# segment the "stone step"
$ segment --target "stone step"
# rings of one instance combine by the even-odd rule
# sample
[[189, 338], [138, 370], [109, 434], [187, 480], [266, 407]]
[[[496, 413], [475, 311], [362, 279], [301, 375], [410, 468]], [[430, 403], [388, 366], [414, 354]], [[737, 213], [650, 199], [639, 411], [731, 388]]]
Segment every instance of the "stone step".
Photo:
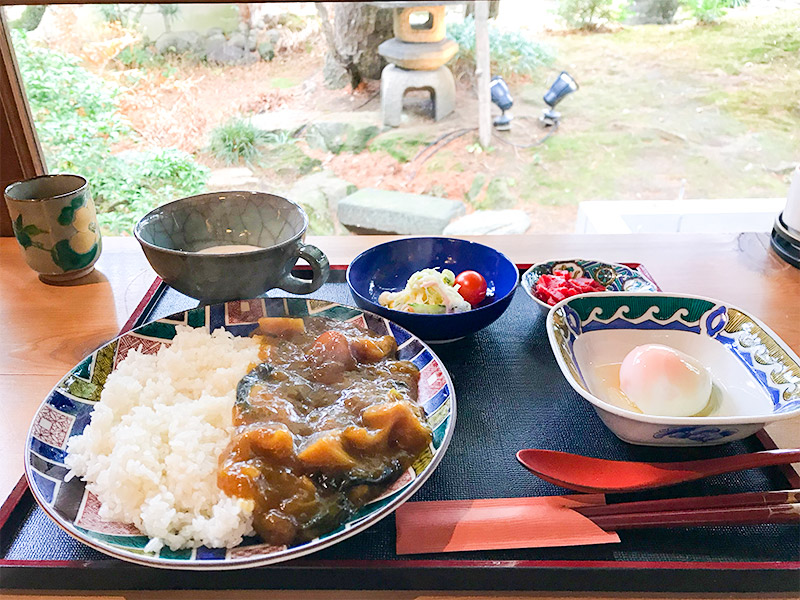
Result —
[[260, 182], [251, 169], [244, 167], [230, 167], [228, 168], [221, 168], [212, 170], [207, 181], [206, 186], [208, 191], [237, 190], [260, 190]]
[[283, 108], [257, 114], [250, 118], [250, 122], [258, 129], [269, 132], [280, 131], [287, 131], [294, 135], [302, 129], [303, 133], [309, 126], [318, 123], [346, 123], [360, 128], [372, 125], [380, 126], [381, 122], [380, 110], [341, 111], [329, 112]]
[[465, 214], [465, 206], [461, 202], [430, 196], [365, 188], [340, 200], [338, 204], [338, 218], [341, 223], [352, 230], [361, 231], [415, 235], [440, 235], [451, 220]]
[[299, 203], [307, 213], [309, 220], [308, 235], [338, 235], [342, 233], [338, 224], [335, 219], [338, 203], [349, 194], [356, 192], [356, 186], [344, 180], [337, 178], [331, 171], [323, 171], [298, 179], [286, 195], [289, 199]]
[[472, 213], [454, 221], [445, 228], [444, 235], [460, 236], [467, 235], [498, 235], [525, 234], [531, 223], [530, 218], [523, 210], [478, 210]]

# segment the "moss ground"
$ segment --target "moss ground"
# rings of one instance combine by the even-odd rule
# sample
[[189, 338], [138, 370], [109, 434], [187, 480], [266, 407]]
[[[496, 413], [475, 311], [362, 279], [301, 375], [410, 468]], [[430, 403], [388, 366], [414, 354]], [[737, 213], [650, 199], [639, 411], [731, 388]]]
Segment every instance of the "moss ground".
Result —
[[[559, 52], [558, 64], [576, 77], [582, 87], [559, 106], [564, 115], [562, 129], [542, 146], [525, 154], [527, 161], [519, 190], [523, 201], [555, 205], [599, 198], [646, 199], [749, 197], [773, 197], [785, 194], [787, 178], [780, 165], [800, 160], [800, 10], [784, 10], [767, 16], [739, 17], [734, 13], [715, 26], [639, 26], [607, 34], [559, 36], [555, 41]], [[546, 88], [544, 81], [532, 81], [521, 94], [521, 102], [540, 105], [540, 91]]]

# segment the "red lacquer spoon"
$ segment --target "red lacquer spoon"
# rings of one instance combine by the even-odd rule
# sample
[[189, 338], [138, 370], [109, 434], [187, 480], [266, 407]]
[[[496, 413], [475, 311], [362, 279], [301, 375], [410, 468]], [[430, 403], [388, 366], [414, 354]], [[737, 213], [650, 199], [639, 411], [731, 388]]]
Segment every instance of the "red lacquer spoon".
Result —
[[601, 492], [605, 493], [624, 492], [661, 487], [703, 478], [714, 475], [760, 467], [800, 462], [800, 449], [779, 449], [725, 457], [681, 462], [656, 463], [606, 460], [550, 450], [525, 449], [519, 451], [516, 456], [525, 467], [542, 479], [562, 487], [582, 492]]

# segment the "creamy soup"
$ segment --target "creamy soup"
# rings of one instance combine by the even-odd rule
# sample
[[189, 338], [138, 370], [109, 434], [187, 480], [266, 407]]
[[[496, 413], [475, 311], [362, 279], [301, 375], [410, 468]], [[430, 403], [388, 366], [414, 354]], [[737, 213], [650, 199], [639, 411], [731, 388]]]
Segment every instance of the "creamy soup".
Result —
[[248, 252], [256, 250], [262, 250], [262, 247], [246, 244], [234, 244], [230, 245], [222, 245], [214, 246], [197, 251], [197, 253], [206, 254], [230, 254]]

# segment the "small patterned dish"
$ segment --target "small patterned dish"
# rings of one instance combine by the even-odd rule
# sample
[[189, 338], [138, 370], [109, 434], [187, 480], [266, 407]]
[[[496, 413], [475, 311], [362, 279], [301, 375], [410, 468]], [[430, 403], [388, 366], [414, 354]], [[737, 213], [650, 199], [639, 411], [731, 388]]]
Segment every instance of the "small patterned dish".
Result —
[[[571, 297], [556, 304], [548, 314], [546, 326], [552, 349], [563, 374], [574, 390], [591, 403], [602, 420], [620, 439], [635, 444], [657, 446], [701, 446], [721, 444], [744, 438], [757, 432], [767, 423], [800, 415], [800, 358], [764, 324], [741, 310], [719, 301], [698, 296], [660, 293], [625, 293], [608, 294], [600, 292]], [[668, 345], [693, 357], [712, 371], [713, 388], [706, 416], [671, 417], [642, 414], [618, 395], [619, 364], [634, 347], [649, 343]]]
[[535, 264], [522, 275], [521, 285], [532, 299], [546, 314], [552, 307], [537, 297], [534, 291], [539, 278], [542, 274], [550, 274], [555, 270], [569, 271], [573, 278], [582, 277], [588, 277], [606, 287], [607, 291], [645, 292], [658, 291], [657, 285], [638, 271], [624, 265], [584, 259], [571, 259], [567, 260], [554, 260]]
[[[430, 348], [409, 332], [392, 322], [379, 316], [340, 304], [320, 300], [285, 298], [264, 298], [200, 307], [147, 324], [120, 336], [89, 355], [57, 384], [36, 413], [27, 436], [25, 470], [32, 494], [46, 514], [68, 533], [85, 544], [111, 556], [143, 565], [171, 569], [210, 570], [233, 569], [260, 566], [296, 558], [332, 545], [366, 529], [391, 513], [418, 490], [438, 465], [452, 437], [456, 413], [454, 388], [446, 369]], [[364, 507], [340, 527], [312, 541], [288, 548], [270, 546], [248, 537], [240, 546], [231, 549], [205, 548], [171, 551], [167, 546], [157, 553], [143, 551], [149, 539], [129, 524], [108, 522], [99, 518], [100, 503], [77, 477], [66, 480], [68, 470], [64, 464], [68, 439], [81, 433], [90, 421], [107, 376], [132, 348], [147, 354], [155, 353], [162, 345], [171, 343], [178, 324], [212, 331], [221, 327], [238, 336], [248, 336], [257, 325], [258, 318], [268, 316], [304, 316], [308, 315], [353, 322], [383, 335], [392, 334], [398, 342], [398, 358], [412, 361], [420, 370], [418, 401], [433, 431], [432, 447], [385, 494]]]

